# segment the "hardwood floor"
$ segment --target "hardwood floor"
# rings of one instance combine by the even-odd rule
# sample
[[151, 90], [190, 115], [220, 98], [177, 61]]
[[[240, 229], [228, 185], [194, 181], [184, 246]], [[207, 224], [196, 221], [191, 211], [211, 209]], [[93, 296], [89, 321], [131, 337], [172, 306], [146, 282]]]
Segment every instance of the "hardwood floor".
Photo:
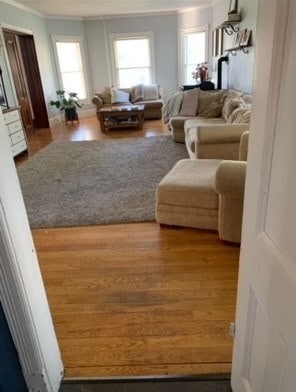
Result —
[[[200, 374], [205, 373], [225, 373], [230, 371], [232, 350], [232, 341], [228, 336], [229, 323], [234, 320], [239, 248], [219, 241], [215, 232], [185, 228], [161, 228], [154, 222], [149, 223], [33, 230], [33, 235], [65, 367], [65, 377], [91, 377]], [[31, 155], [47, 144], [55, 140], [85, 140], [127, 137], [144, 137], [161, 135], [167, 133], [160, 121], [145, 121], [144, 131], [110, 131], [103, 135], [99, 130], [96, 118], [81, 119], [80, 125], [66, 127], [62, 124], [50, 130], [39, 130], [29, 141]], [[23, 156], [17, 159], [19, 164], [27, 158]]]

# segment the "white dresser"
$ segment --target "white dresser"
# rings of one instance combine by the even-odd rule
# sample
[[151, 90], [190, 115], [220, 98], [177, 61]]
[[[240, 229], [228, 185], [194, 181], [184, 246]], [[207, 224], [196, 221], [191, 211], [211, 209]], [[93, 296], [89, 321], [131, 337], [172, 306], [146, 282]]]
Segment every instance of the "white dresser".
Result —
[[27, 142], [19, 109], [17, 108], [11, 108], [9, 109], [5, 109], [3, 112], [4, 121], [6, 125], [7, 130], [10, 140], [13, 157], [26, 150], [27, 150]]

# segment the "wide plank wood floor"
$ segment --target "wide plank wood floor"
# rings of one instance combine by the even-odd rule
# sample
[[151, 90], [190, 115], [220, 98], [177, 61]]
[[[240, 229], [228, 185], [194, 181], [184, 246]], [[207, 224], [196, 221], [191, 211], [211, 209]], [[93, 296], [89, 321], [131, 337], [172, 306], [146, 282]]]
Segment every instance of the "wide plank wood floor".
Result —
[[[149, 223], [32, 230], [36, 247], [65, 368], [65, 377], [94, 377], [160, 375], [177, 375], [230, 372], [233, 341], [228, 336], [229, 323], [234, 320], [239, 251], [238, 247], [220, 242], [215, 232], [185, 228], [161, 228], [154, 222]], [[81, 119], [79, 125], [59, 125], [50, 129], [38, 130], [29, 140], [30, 156], [54, 140], [85, 140], [130, 137], [144, 137], [161, 135], [169, 133], [160, 121], [146, 121], [143, 131], [115, 130], [102, 134], [99, 129], [97, 118]], [[24, 162], [28, 157], [24, 154], [16, 159], [17, 164]]]

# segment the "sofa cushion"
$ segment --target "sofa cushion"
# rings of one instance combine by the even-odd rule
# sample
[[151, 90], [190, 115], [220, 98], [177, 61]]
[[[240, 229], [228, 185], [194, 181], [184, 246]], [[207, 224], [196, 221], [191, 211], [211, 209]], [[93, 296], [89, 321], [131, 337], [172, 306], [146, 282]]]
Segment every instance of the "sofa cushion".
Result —
[[190, 119], [194, 119], [195, 117], [192, 116], [191, 118], [187, 116], [176, 116], [171, 118], [169, 124], [174, 128], [182, 128], [180, 129], [184, 130], [184, 125], [185, 121]]
[[163, 104], [163, 102], [162, 100], [158, 100], [148, 101], [142, 100], [144, 101], [140, 101], [136, 103], [145, 105], [145, 109], [157, 109], [162, 108]]
[[104, 87], [104, 90], [101, 92], [100, 92], [97, 94], [101, 100], [102, 100], [104, 104], [111, 104], [111, 92], [110, 87]]
[[150, 100], [157, 100], [158, 98], [158, 86], [156, 85], [148, 85], [144, 86], [144, 93], [143, 100], [147, 101]]
[[137, 85], [132, 87], [131, 90], [131, 102], [134, 103], [138, 102], [139, 101], [143, 100], [144, 96], [144, 86], [143, 84], [139, 84]]
[[227, 95], [226, 94], [223, 90], [218, 92], [206, 91], [200, 90], [199, 97], [198, 107], [197, 111], [199, 116], [208, 118], [212, 118], [221, 117], [222, 115], [222, 109], [224, 102], [225, 99]]
[[200, 208], [207, 210], [214, 209], [218, 210], [218, 195], [215, 190], [215, 174], [221, 160], [206, 160], [184, 159], [177, 162], [175, 166], [171, 170], [162, 180], [159, 184], [157, 190], [157, 202], [163, 204], [177, 206]]
[[112, 104], [121, 103], [129, 103], [129, 93], [125, 92], [121, 90], [118, 90], [114, 88], [111, 88], [111, 102]]
[[196, 88], [184, 92], [183, 98], [180, 111], [179, 114], [181, 116], [195, 116], [197, 112], [198, 106], [198, 100], [200, 89]]

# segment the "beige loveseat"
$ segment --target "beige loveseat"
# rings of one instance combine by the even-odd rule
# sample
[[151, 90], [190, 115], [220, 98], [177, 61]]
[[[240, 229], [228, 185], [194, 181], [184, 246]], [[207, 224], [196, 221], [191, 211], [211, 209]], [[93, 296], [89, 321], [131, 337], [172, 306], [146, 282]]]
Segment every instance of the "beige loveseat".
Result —
[[[175, 142], [185, 143], [187, 148], [188, 153], [191, 158], [202, 158], [233, 159], [237, 158], [240, 137], [243, 132], [249, 128], [251, 109], [251, 95], [235, 90], [223, 90], [203, 91], [199, 89], [195, 89], [184, 92], [179, 92], [171, 96], [164, 108], [164, 121], [168, 123], [168, 127], [172, 132], [172, 137]], [[220, 147], [224, 143], [225, 150]], [[220, 155], [216, 155], [218, 151]]]
[[144, 119], [162, 119], [162, 111], [163, 105], [162, 96], [163, 94], [162, 87], [157, 85], [151, 85], [147, 86], [143, 85], [138, 85], [127, 89], [116, 89], [113, 87], [107, 87], [101, 92], [95, 94], [91, 102], [96, 105], [97, 111], [97, 117], [98, 115], [98, 111], [105, 106], [122, 105], [130, 105], [143, 104], [145, 105], [144, 112]]

